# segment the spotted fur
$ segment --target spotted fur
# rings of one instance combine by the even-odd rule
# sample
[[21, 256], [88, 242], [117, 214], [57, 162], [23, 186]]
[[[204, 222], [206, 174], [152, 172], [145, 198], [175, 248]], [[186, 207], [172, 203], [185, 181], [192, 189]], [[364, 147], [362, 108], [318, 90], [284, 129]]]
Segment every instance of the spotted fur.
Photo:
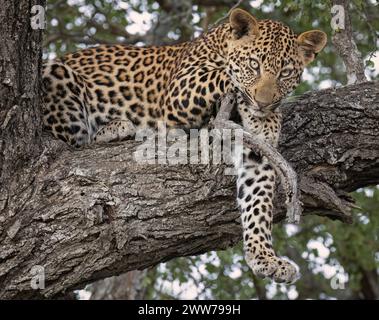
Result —
[[[258, 21], [246, 11], [235, 9], [231, 14], [228, 22], [217, 27], [195, 40], [173, 46], [151, 47], [142, 48], [123, 45], [103, 45], [68, 54], [59, 59], [44, 64], [44, 127], [58, 138], [76, 147], [96, 142], [108, 142], [132, 137], [137, 129], [149, 127], [156, 128], [160, 120], [169, 127], [198, 128], [207, 123], [213, 112], [213, 107], [220, 96], [232, 90], [238, 94], [238, 111], [245, 129], [276, 146], [279, 138], [281, 115], [276, 107], [278, 102], [298, 85], [304, 68], [326, 44], [325, 33], [315, 30], [296, 35], [286, 26], [279, 22], [268, 20]], [[244, 157], [236, 161], [238, 170], [238, 203], [241, 208], [245, 250], [247, 263], [257, 275], [270, 277], [279, 282], [291, 282], [297, 277], [295, 265], [278, 257], [273, 250], [271, 240], [275, 172], [267, 160], [252, 150], [244, 150]]]

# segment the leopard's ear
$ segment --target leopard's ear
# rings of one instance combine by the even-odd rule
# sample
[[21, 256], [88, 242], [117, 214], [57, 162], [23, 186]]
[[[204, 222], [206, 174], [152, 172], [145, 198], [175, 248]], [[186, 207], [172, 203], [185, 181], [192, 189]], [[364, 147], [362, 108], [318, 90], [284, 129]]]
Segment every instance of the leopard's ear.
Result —
[[250, 36], [254, 35], [258, 35], [259, 30], [258, 29], [258, 22], [251, 14], [244, 10], [238, 8], [233, 10], [230, 14], [229, 21], [233, 31], [233, 35], [235, 39], [239, 39], [245, 36], [250, 35]]
[[298, 36], [297, 41], [299, 45], [299, 50], [305, 64], [306, 65], [313, 61], [317, 53], [321, 51], [325, 46], [327, 42], [327, 36], [324, 31], [316, 30], [312, 30], [303, 33]]

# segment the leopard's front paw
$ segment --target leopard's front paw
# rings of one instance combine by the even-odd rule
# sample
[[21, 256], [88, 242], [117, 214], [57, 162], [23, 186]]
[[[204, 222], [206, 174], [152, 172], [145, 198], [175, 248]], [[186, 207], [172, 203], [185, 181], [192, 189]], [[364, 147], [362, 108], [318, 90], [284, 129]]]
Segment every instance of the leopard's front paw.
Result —
[[265, 278], [270, 278], [274, 281], [278, 283], [283, 283], [290, 284], [294, 282], [299, 279], [300, 275], [298, 271], [298, 267], [294, 263], [284, 259], [275, 256], [269, 257], [262, 256], [258, 256], [253, 259], [249, 259], [246, 257], [248, 263], [254, 274], [260, 277]]

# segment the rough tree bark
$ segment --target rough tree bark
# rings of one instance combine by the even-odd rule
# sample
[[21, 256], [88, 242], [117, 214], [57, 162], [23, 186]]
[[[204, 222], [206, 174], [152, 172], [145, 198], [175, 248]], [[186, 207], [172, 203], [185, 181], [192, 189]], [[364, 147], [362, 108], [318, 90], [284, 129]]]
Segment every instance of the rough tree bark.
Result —
[[[91, 281], [131, 270], [142, 269], [174, 257], [197, 254], [216, 249], [223, 249], [240, 241], [241, 233], [235, 202], [234, 178], [223, 174], [223, 166], [182, 165], [178, 166], [149, 165], [136, 163], [133, 154], [139, 143], [134, 141], [103, 146], [93, 146], [75, 152], [59, 142], [45, 135], [42, 155], [25, 169], [34, 179], [12, 198], [8, 198], [1, 211], [0, 270], [0, 298], [54, 297], [68, 289], [79, 288]], [[378, 83], [373, 82], [336, 89], [325, 90], [304, 95], [298, 101], [284, 105], [285, 117], [280, 149], [299, 174], [301, 191], [306, 213], [324, 214], [349, 222], [348, 208], [350, 200], [345, 193], [363, 186], [379, 182], [379, 88]], [[46, 288], [36, 292], [30, 286], [31, 268], [36, 265], [45, 266]], [[277, 221], [283, 218], [284, 212], [279, 209], [275, 216]]]
[[332, 39], [335, 48], [342, 59], [344, 64], [346, 68], [347, 80], [347, 84], [351, 84], [368, 81], [365, 75], [365, 69], [364, 65], [363, 60], [355, 42], [353, 35], [353, 31], [350, 18], [349, 11], [349, 5], [350, 1], [346, 0], [332, 0], [332, 5], [339, 6], [344, 9], [337, 12], [342, 16], [338, 19], [342, 20], [342, 24], [343, 28], [334, 31]]
[[[132, 141], [101, 146], [93, 146], [80, 150], [72, 150], [61, 142], [41, 133], [41, 126], [38, 93], [41, 33], [30, 29], [29, 20], [30, 7], [36, 2], [29, 0], [20, 0], [16, 4], [2, 0], [0, 35], [1, 50], [0, 55], [1, 128], [0, 241], [0, 299], [56, 297], [95, 280], [132, 270], [145, 268], [178, 256], [192, 255], [233, 245], [242, 238], [235, 200], [235, 177], [224, 175], [224, 166], [183, 165], [179, 166], [148, 165], [135, 162], [133, 154], [140, 143]], [[283, 105], [285, 116], [280, 149], [285, 158], [290, 161], [298, 173], [305, 213], [322, 214], [348, 222], [351, 200], [346, 193], [360, 187], [379, 182], [379, 87], [377, 81], [358, 85], [306, 94], [297, 101]], [[31, 269], [37, 265], [45, 268], [45, 290], [34, 290], [31, 286]], [[284, 218], [279, 195], [277, 201], [276, 222]]]
[[32, 30], [30, 26], [30, 13], [33, 5], [42, 4], [43, 1], [24, 0], [15, 2], [4, 0], [0, 0], [0, 113], [0, 120], [1, 124], [0, 131], [0, 155], [1, 183], [0, 210], [7, 206], [8, 200], [20, 193], [22, 187], [30, 185], [34, 179], [34, 173], [30, 174], [29, 168], [36, 161], [43, 150], [41, 143], [41, 136], [42, 130], [39, 106], [39, 71], [41, 67], [41, 44], [42, 34], [41, 30]]

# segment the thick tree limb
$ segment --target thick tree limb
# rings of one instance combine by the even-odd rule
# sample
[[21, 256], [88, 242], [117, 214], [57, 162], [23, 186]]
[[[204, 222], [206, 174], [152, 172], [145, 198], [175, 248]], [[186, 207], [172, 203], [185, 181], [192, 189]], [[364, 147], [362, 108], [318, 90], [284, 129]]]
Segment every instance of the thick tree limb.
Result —
[[[181, 165], [173, 166], [137, 164], [132, 155], [140, 143], [134, 141], [91, 147], [74, 151], [62, 143], [45, 136], [41, 154], [23, 169], [23, 174], [32, 178], [23, 184], [9, 176], [1, 184], [2, 203], [0, 211], [0, 298], [53, 297], [98, 279], [132, 270], [145, 268], [178, 256], [199, 254], [210, 250], [227, 248], [240, 240], [242, 235], [235, 199], [235, 177], [223, 175], [224, 166]], [[352, 203], [347, 193], [363, 186], [379, 183], [379, 87], [377, 81], [336, 89], [325, 90], [304, 95], [296, 101], [282, 106], [285, 115], [280, 146], [281, 153], [297, 172], [305, 214], [316, 213], [350, 222], [349, 210]], [[44, 266], [47, 287], [43, 290], [33, 290], [30, 285], [30, 269], [36, 265]], [[275, 220], [279, 221], [285, 217], [284, 200], [277, 196]], [[24, 124], [12, 120], [19, 115], [15, 113], [9, 115], [15, 129]], [[9, 180], [15, 188], [2, 184]]]

